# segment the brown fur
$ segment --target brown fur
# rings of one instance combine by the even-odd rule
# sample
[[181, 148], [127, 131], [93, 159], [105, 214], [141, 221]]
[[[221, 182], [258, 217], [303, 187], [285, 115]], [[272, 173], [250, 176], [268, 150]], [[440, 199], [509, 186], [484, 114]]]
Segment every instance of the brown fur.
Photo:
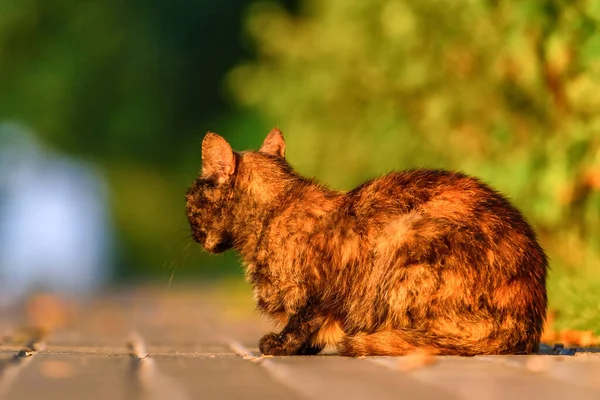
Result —
[[316, 354], [327, 344], [336, 345], [341, 355], [403, 355], [417, 350], [440, 354], [525, 354], [537, 350], [546, 313], [546, 287], [547, 259], [532, 229], [518, 210], [497, 192], [478, 180], [460, 173], [420, 169], [389, 174], [367, 182], [346, 193], [333, 191], [294, 172], [285, 159], [285, 143], [279, 130], [273, 129], [259, 151], [234, 152], [224, 139], [211, 132], [203, 141], [203, 171], [187, 193], [187, 212], [194, 238], [209, 252], [219, 252], [232, 248], [241, 253], [258, 308], [273, 319], [284, 322], [283, 331], [263, 336], [259, 344], [262, 353], [275, 355]]

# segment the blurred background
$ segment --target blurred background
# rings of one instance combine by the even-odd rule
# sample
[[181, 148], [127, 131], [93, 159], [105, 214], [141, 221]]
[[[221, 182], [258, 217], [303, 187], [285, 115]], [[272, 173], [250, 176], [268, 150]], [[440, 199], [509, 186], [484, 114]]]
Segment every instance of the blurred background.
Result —
[[315, 177], [335, 188], [346, 189], [389, 170], [424, 166], [458, 169], [479, 176], [511, 197], [535, 226], [551, 259], [550, 300], [559, 328], [600, 330], [600, 2], [593, 0], [295, 0], [268, 1], [230, 0], [108, 0], [101, 2], [22, 0], [0, 0], [0, 303], [39, 287], [88, 294], [103, 284], [147, 281], [167, 286], [196, 279], [242, 279], [242, 270], [234, 253], [208, 257], [191, 241], [185, 216], [184, 193], [200, 168], [200, 143], [207, 129], [224, 135], [236, 149], [258, 148], [269, 129], [277, 124], [286, 135], [288, 160], [300, 173]]

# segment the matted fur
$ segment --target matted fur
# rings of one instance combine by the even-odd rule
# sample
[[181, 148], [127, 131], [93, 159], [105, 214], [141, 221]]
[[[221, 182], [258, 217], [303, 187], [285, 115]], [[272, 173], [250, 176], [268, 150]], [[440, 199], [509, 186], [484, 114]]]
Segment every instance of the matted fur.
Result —
[[365, 183], [346, 193], [331, 190], [294, 172], [285, 159], [285, 143], [279, 129], [273, 129], [259, 151], [234, 152], [224, 138], [212, 133], [206, 134], [202, 151], [203, 171], [187, 193], [187, 212], [194, 239], [214, 253], [233, 248], [241, 254], [257, 305], [261, 311], [284, 325], [282, 332], [266, 334], [259, 342], [261, 353], [275, 355], [316, 354], [327, 344], [336, 345], [341, 355], [400, 355], [420, 350], [436, 354], [474, 355], [479, 354], [525, 354], [537, 350], [547, 308], [546, 285], [547, 259], [532, 229], [520, 212], [501, 195], [477, 179], [455, 172], [421, 169], [392, 173]]

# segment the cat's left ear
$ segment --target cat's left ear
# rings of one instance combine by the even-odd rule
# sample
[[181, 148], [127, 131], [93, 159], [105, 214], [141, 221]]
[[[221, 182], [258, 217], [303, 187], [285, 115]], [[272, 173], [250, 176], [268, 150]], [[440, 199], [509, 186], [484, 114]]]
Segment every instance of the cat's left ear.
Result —
[[285, 143], [284, 138], [282, 132], [277, 128], [273, 128], [270, 132], [265, 139], [259, 151], [268, 154], [284, 158], [285, 156]]
[[216, 133], [208, 132], [205, 136], [202, 143], [202, 175], [206, 177], [215, 177], [220, 184], [226, 181], [230, 176], [234, 174], [236, 165], [235, 160], [235, 156], [231, 147], [227, 141]]

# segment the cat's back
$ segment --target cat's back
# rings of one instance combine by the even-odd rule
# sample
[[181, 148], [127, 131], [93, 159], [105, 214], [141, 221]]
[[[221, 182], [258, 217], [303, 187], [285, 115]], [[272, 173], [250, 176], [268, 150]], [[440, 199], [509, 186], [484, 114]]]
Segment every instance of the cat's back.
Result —
[[368, 181], [346, 194], [344, 215], [355, 222], [355, 230], [371, 240], [371, 245], [386, 246], [392, 243], [400, 244], [418, 237], [429, 245], [433, 245], [435, 241], [462, 243], [472, 246], [490, 246], [495, 243], [511, 243], [530, 250], [538, 254], [543, 254], [537, 243], [534, 231], [520, 212], [502, 195], [480, 180], [460, 172], [426, 169], [417, 169], [401, 172], [393, 172], [379, 178]]
[[507, 199], [481, 181], [463, 173], [437, 169], [415, 169], [399, 172], [393, 172], [378, 178], [367, 181], [346, 194], [346, 203], [348, 212], [358, 217], [370, 218], [379, 215], [394, 215], [415, 212], [423, 212], [441, 218], [449, 218], [454, 219], [475, 213], [504, 209], [513, 213], [518, 211], [509, 203]]

